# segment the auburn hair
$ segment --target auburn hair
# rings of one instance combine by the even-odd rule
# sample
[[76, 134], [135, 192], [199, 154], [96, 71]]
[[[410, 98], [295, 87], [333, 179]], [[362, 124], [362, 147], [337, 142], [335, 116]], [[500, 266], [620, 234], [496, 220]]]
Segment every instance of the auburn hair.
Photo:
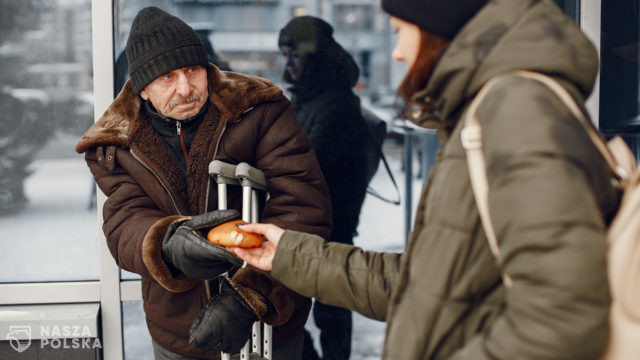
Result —
[[420, 28], [420, 38], [419, 49], [416, 60], [408, 72], [398, 89], [397, 94], [403, 98], [405, 106], [414, 105], [421, 105], [411, 99], [415, 93], [424, 89], [441, 54], [443, 49], [449, 44], [450, 40], [426, 31]]

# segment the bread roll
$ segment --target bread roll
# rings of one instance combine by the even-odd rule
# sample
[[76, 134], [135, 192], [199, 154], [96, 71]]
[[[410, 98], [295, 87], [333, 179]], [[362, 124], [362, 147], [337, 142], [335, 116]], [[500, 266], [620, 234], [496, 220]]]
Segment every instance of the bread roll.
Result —
[[235, 246], [236, 247], [248, 248], [257, 247], [262, 244], [262, 238], [260, 234], [248, 233], [240, 229], [236, 224], [246, 224], [247, 222], [240, 220], [231, 220], [215, 227], [210, 230], [207, 235], [208, 241], [214, 244], [227, 247]]

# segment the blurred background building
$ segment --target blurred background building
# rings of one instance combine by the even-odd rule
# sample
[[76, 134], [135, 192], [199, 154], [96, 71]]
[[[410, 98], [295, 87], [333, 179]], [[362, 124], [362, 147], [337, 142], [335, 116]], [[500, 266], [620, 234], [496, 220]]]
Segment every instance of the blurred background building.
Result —
[[116, 0], [114, 4], [114, 49], [117, 56], [123, 51], [133, 17], [141, 7], [152, 5], [157, 6], [184, 19], [195, 28], [207, 24], [211, 32], [209, 36], [216, 52], [220, 53], [232, 66], [232, 70], [268, 78], [282, 85], [280, 81], [283, 65], [277, 44], [279, 30], [294, 16], [307, 15], [322, 17], [334, 26], [336, 39], [348, 50], [357, 61], [362, 73], [359, 88], [367, 93], [389, 88], [391, 84], [400, 82], [402, 74], [402, 65], [397, 65], [396, 71], [390, 56], [392, 45], [392, 37], [387, 19], [379, 8], [379, 2], [375, 0], [252, 0], [245, 1], [221, 0], [159, 0], [155, 1], [143, 0]]

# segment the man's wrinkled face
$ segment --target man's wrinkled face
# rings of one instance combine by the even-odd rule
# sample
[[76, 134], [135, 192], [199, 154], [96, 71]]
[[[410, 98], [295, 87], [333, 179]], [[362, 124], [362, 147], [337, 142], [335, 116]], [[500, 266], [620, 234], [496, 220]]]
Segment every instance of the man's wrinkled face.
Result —
[[285, 61], [285, 70], [293, 81], [298, 81], [300, 78], [304, 69], [305, 61], [306, 59], [304, 55], [297, 52], [292, 46], [282, 45], [280, 48]]
[[207, 75], [206, 69], [202, 66], [190, 66], [169, 72], [159, 77], [149, 84], [140, 92], [140, 96], [145, 100], [150, 101], [158, 112], [164, 116], [180, 120], [186, 119], [197, 114], [206, 102], [208, 98]]

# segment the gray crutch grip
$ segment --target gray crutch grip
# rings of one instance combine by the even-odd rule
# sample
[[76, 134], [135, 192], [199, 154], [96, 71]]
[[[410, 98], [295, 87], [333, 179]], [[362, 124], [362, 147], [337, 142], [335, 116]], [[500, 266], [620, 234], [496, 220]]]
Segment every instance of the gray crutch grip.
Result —
[[235, 178], [239, 179], [243, 186], [250, 186], [254, 189], [263, 191], [267, 192], [267, 182], [264, 173], [260, 170], [253, 167], [248, 164], [243, 162], [237, 165], [235, 171]]

